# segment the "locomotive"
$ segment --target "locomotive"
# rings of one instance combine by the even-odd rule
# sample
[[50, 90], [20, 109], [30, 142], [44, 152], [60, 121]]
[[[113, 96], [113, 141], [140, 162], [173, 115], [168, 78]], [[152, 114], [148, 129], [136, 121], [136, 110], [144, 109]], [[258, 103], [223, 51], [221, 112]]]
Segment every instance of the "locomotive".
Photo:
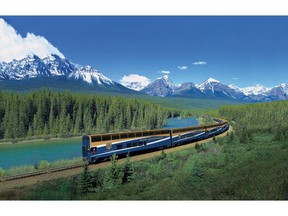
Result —
[[82, 158], [90, 163], [95, 163], [111, 157], [114, 154], [121, 156], [139, 154], [152, 151], [186, 144], [209, 138], [221, 134], [229, 129], [229, 125], [226, 120], [214, 119], [217, 123], [209, 125], [190, 127], [171, 129], [161, 129], [137, 131], [128, 132], [112, 133], [93, 135], [84, 135], [82, 138]]

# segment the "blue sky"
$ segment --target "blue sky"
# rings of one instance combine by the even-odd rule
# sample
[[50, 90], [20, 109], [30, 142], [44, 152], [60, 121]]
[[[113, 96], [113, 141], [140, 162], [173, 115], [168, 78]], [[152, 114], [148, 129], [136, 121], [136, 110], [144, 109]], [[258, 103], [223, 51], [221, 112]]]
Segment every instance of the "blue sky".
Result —
[[172, 80], [176, 83], [182, 83], [188, 81], [199, 83], [210, 77], [217, 79], [226, 84], [234, 83], [240, 87], [244, 87], [259, 83], [269, 87], [288, 82], [288, 17], [274, 17], [268, 16], [264, 17], [226, 16], [140, 16], [64, 16], [58, 17], [48, 16], [9, 16], [2, 18], [20, 34], [25, 37], [28, 32], [45, 37], [54, 46], [70, 60], [81, 65], [91, 65], [113, 80], [118, 81], [125, 75], [134, 74], [145, 76], [152, 80], [163, 75], [161, 72], [168, 73]]

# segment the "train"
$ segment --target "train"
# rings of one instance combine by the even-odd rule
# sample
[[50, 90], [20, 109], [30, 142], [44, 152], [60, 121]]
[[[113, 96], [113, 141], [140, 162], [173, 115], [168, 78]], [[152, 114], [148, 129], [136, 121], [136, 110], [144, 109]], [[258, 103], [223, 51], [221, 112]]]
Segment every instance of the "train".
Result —
[[96, 163], [108, 159], [114, 154], [120, 157], [128, 155], [134, 155], [172, 147], [187, 144], [209, 138], [223, 133], [229, 129], [229, 123], [225, 120], [214, 118], [215, 124], [171, 129], [163, 129], [147, 130], [126, 132], [112, 133], [93, 135], [84, 135], [82, 138], [82, 154], [83, 160], [87, 161], [90, 163]]

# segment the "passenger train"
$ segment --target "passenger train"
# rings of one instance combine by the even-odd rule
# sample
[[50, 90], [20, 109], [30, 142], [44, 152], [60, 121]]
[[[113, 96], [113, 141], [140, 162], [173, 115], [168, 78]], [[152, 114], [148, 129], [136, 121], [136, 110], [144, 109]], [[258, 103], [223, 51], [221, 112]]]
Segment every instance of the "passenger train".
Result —
[[229, 129], [229, 125], [227, 121], [218, 119], [214, 119], [217, 123], [209, 125], [190, 127], [171, 129], [163, 129], [149, 130], [103, 134], [97, 135], [86, 135], [82, 137], [82, 152], [83, 160], [86, 160], [90, 163], [95, 163], [111, 157], [114, 153], [119, 156], [124, 156], [129, 153], [131, 155], [154, 151], [155, 150], [162, 149], [194, 142], [212, 137], [221, 134]]

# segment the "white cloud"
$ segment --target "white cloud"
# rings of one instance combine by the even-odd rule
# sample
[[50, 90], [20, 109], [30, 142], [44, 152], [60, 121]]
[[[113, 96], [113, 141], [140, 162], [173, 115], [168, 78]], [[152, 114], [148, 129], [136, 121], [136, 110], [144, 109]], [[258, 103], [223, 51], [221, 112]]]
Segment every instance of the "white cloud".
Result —
[[23, 37], [19, 34], [18, 34], [14, 28], [4, 21], [4, 19], [0, 18], [0, 62], [2, 61], [9, 62], [15, 59], [19, 60], [24, 58], [29, 54], [34, 54], [42, 58], [43, 58], [52, 53], [58, 55], [63, 58], [65, 57], [61, 52], [42, 36], [35, 35], [32, 33], [27, 33], [26, 37]]
[[163, 71], [159, 71], [159, 73], [166, 74], [170, 74], [170, 71], [161, 70]]
[[208, 63], [204, 61], [196, 61], [198, 62], [194, 62], [191, 64], [196, 65], [206, 65]]
[[178, 69], [183, 70], [185, 70], [189, 67], [187, 66], [178, 66]]
[[127, 76], [125, 74], [120, 81], [120, 83], [126, 87], [134, 90], [139, 91], [146, 87], [150, 82], [150, 78], [149, 80], [147, 77], [136, 74], [131, 74]]

